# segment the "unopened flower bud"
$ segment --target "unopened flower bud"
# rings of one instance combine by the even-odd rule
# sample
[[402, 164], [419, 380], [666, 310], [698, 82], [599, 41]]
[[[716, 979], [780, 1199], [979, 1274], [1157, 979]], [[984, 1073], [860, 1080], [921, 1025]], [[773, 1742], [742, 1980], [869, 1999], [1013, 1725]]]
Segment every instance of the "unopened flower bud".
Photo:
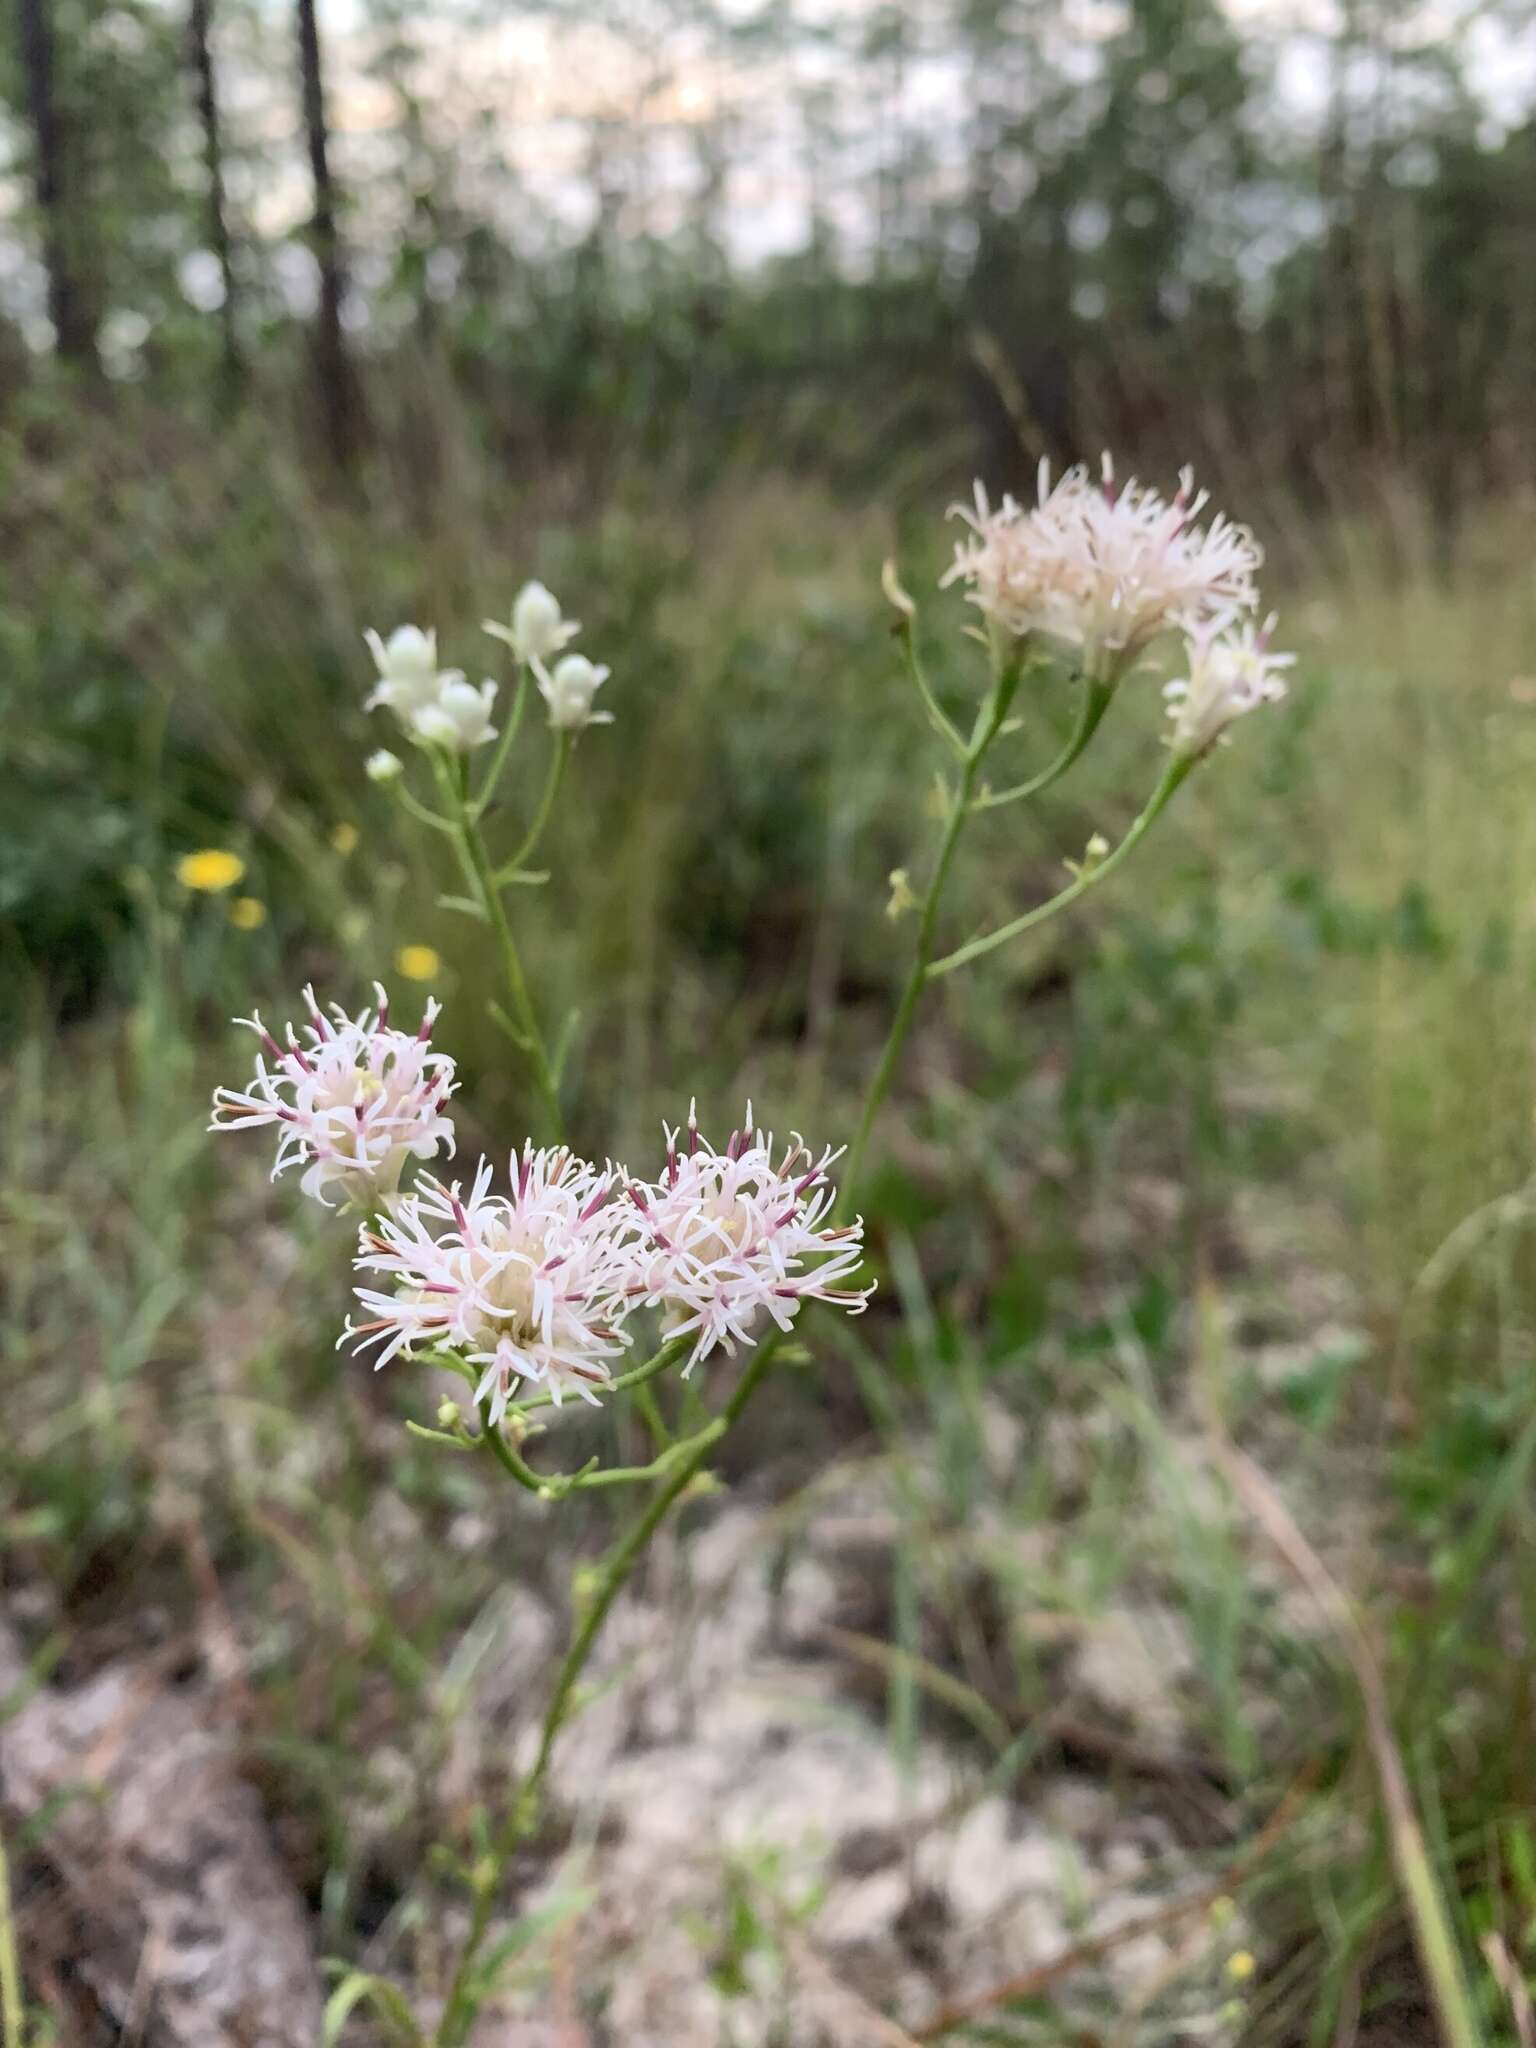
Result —
[[497, 686], [489, 680], [476, 689], [458, 672], [448, 672], [441, 678], [438, 699], [415, 712], [412, 724], [419, 738], [457, 753], [465, 753], [496, 737], [491, 718]]
[[909, 871], [905, 868], [898, 868], [890, 872], [889, 881], [890, 894], [885, 913], [888, 919], [895, 922], [918, 906], [918, 899], [910, 884]]
[[593, 710], [594, 694], [611, 673], [607, 666], [594, 664], [584, 656], [572, 653], [563, 657], [550, 673], [537, 661], [534, 665], [539, 688], [549, 709], [549, 724], [556, 730], [577, 732], [589, 725], [612, 722], [610, 714]]
[[1269, 652], [1269, 641], [1275, 622], [1273, 614], [1258, 627], [1251, 620], [1235, 627], [1229, 617], [1218, 618], [1186, 636], [1185, 672], [1163, 688], [1171, 724], [1169, 742], [1175, 753], [1191, 761], [1199, 758], [1221, 740], [1234, 720], [1263, 705], [1283, 699], [1286, 693], [1281, 673], [1294, 664], [1294, 656]]
[[404, 625], [394, 630], [386, 642], [371, 628], [364, 636], [378, 671], [379, 680], [367, 703], [367, 709], [386, 704], [405, 722], [435, 697], [438, 685], [436, 634], [411, 625]]
[[437, 1423], [442, 1430], [452, 1431], [458, 1429], [462, 1421], [462, 1412], [457, 1402], [451, 1399], [443, 1399], [437, 1411]]
[[366, 763], [366, 774], [371, 781], [380, 784], [387, 784], [397, 779], [403, 772], [403, 763], [398, 756], [386, 749], [378, 749], [369, 756]]
[[1068, 859], [1063, 863], [1070, 873], [1077, 877], [1090, 873], [1100, 865], [1111, 851], [1110, 841], [1101, 833], [1096, 831], [1088, 841], [1081, 861]]
[[484, 631], [508, 644], [519, 663], [548, 661], [570, 642], [580, 630], [579, 623], [563, 616], [559, 602], [541, 581], [529, 581], [518, 593], [513, 605], [509, 626], [490, 621], [484, 621]]
[[891, 605], [908, 620], [916, 616], [916, 606], [910, 595], [900, 583], [895, 562], [887, 558], [882, 568], [881, 581], [883, 594]]

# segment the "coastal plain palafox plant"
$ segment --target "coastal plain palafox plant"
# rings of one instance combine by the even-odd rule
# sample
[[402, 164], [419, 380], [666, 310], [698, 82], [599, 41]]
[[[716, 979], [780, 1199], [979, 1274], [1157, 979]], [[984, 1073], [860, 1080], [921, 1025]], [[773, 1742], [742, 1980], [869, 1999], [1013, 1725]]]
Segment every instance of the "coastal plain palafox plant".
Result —
[[[458, 1375], [467, 1392], [412, 1430], [449, 1450], [483, 1453], [511, 1480], [548, 1503], [597, 1487], [635, 1487], [644, 1503], [591, 1581], [545, 1709], [534, 1759], [491, 1852], [470, 1873], [472, 1912], [432, 2037], [438, 2048], [460, 2048], [489, 1989], [484, 1954], [506, 1859], [537, 1822], [551, 1758], [608, 1611], [656, 1532], [741, 1417], [807, 1302], [857, 1313], [867, 1305], [862, 1223], [852, 1212], [875, 1122], [926, 988], [1067, 908], [1116, 869], [1236, 719], [1281, 696], [1289, 657], [1269, 651], [1273, 618], [1257, 625], [1260, 548], [1248, 529], [1213, 515], [1186, 470], [1171, 498], [1134, 480], [1119, 484], [1107, 456], [1101, 474], [1042, 472], [1034, 505], [977, 491], [944, 585], [959, 584], [979, 618], [966, 635], [986, 651], [986, 680], [966, 730], [928, 674], [917, 647], [916, 606], [889, 565], [884, 579], [913, 683], [947, 758], [942, 819], [921, 887], [904, 867], [892, 879], [891, 914], [915, 919], [909, 967], [847, 1151], [760, 1130], [750, 1107], [721, 1150], [706, 1140], [692, 1105], [650, 1174], [578, 1157], [564, 1140], [565, 1030], [552, 1041], [523, 965], [508, 900], [540, 876], [531, 867], [584, 731], [612, 721], [595, 703], [610, 671], [570, 646], [581, 630], [542, 583], [524, 584], [505, 623], [485, 622], [514, 664], [505, 713], [498, 684], [439, 666], [436, 633], [410, 625], [365, 636], [378, 675], [368, 705], [393, 717], [407, 756], [377, 749], [365, 771], [451, 851], [465, 886], [443, 906], [482, 923], [494, 945], [502, 990], [491, 1011], [527, 1068], [539, 1129], [462, 1177], [452, 1177], [454, 1061], [432, 1043], [439, 1009], [430, 1001], [415, 1032], [393, 1025], [385, 992], [355, 1017], [305, 991], [307, 1021], [277, 1037], [253, 1014], [261, 1049], [249, 1084], [216, 1091], [214, 1128], [277, 1130], [276, 1172], [299, 1165], [304, 1193], [359, 1215], [354, 1314], [339, 1339], [382, 1364], [426, 1362]], [[1167, 759], [1146, 803], [1117, 846], [1096, 835], [1063, 889], [993, 930], [940, 952], [943, 895], [966, 825], [977, 814], [1037, 796], [1074, 767], [1127, 683], [1166, 644], [1179, 648], [1165, 690]], [[550, 1470], [533, 1447], [551, 1410], [570, 1397], [631, 1400], [655, 1447], [648, 1464]], [[1023, 691], [1078, 694], [1074, 729], [1055, 759], [998, 790], [981, 773], [1017, 731]], [[544, 707], [548, 753], [542, 790], [514, 848], [492, 848], [486, 818], [532, 702]], [[652, 1385], [740, 1352], [745, 1358], [723, 1401], [692, 1434], [673, 1434]]]

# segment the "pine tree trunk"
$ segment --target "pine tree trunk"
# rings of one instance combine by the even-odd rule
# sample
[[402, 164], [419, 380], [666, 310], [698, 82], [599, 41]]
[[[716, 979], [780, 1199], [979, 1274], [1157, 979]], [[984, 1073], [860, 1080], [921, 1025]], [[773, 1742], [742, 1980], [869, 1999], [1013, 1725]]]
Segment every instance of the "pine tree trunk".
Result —
[[314, 0], [297, 0], [303, 110], [314, 195], [311, 240], [319, 271], [320, 286], [316, 341], [318, 379], [327, 442], [337, 466], [349, 468], [357, 451], [358, 423], [356, 390], [342, 326], [344, 279], [334, 182], [330, 170], [320, 43]]
[[221, 384], [225, 402], [232, 401], [243, 384], [245, 367], [239, 341], [236, 288], [226, 208], [220, 111], [211, 36], [213, 0], [190, 0], [189, 39], [199, 118], [202, 126], [204, 163], [207, 179], [207, 216], [209, 241], [220, 267], [224, 295], [220, 313], [222, 341]]
[[18, 0], [19, 50], [27, 112], [33, 132], [35, 194], [39, 213], [48, 286], [48, 303], [58, 356], [95, 374], [99, 369], [94, 318], [84, 280], [77, 271], [67, 192], [64, 125], [59, 105], [50, 0]]

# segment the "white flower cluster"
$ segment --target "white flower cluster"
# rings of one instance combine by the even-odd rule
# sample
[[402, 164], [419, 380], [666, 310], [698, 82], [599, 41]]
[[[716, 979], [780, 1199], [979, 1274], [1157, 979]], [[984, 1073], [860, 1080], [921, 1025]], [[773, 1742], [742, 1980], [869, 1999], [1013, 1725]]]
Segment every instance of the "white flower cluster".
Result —
[[582, 655], [562, 652], [581, 630], [579, 623], [564, 617], [557, 599], [540, 581], [525, 583], [514, 601], [509, 625], [485, 620], [484, 630], [510, 647], [515, 659], [531, 669], [548, 710], [550, 726], [557, 731], [576, 732], [588, 725], [612, 723], [611, 714], [593, 710], [596, 691], [610, 674], [609, 667], [595, 664]]
[[754, 1328], [765, 1315], [787, 1332], [803, 1299], [814, 1298], [860, 1312], [872, 1290], [847, 1285], [862, 1263], [862, 1222], [837, 1229], [830, 1221], [836, 1195], [826, 1176], [838, 1154], [828, 1149], [817, 1159], [795, 1134], [775, 1165], [773, 1137], [753, 1128], [751, 1106], [722, 1154], [701, 1139], [694, 1105], [690, 1106], [685, 1149], [679, 1150], [679, 1132], [669, 1130], [666, 1164], [658, 1185], [630, 1187], [630, 1199], [642, 1222], [635, 1257], [643, 1299], [666, 1310], [672, 1334], [695, 1336], [686, 1372], [714, 1349], [751, 1341]]
[[430, 1031], [439, 1007], [429, 1000], [418, 1032], [410, 1035], [388, 1025], [388, 997], [376, 983], [377, 1009], [352, 1018], [335, 1005], [327, 1017], [309, 987], [303, 993], [311, 1017], [301, 1036], [289, 1023], [284, 1047], [256, 1016], [236, 1020], [256, 1032], [262, 1044], [252, 1082], [246, 1090], [221, 1088], [215, 1091], [212, 1130], [236, 1129], [277, 1124], [282, 1131], [272, 1178], [294, 1164], [303, 1164], [302, 1191], [328, 1205], [330, 1190], [357, 1207], [371, 1209], [395, 1195], [407, 1159], [430, 1160], [441, 1146], [454, 1151], [453, 1125], [443, 1108], [456, 1086], [452, 1058], [431, 1048]]
[[429, 1179], [362, 1231], [357, 1269], [392, 1281], [393, 1292], [369, 1284], [356, 1290], [368, 1319], [346, 1327], [342, 1341], [379, 1349], [378, 1364], [404, 1351], [450, 1350], [482, 1369], [476, 1395], [496, 1421], [523, 1384], [538, 1385], [558, 1404], [569, 1391], [593, 1401], [610, 1376], [609, 1361], [631, 1342], [626, 1322], [640, 1309], [659, 1309], [668, 1338], [694, 1338], [684, 1375], [713, 1351], [755, 1341], [766, 1319], [787, 1332], [804, 1300], [815, 1298], [859, 1313], [873, 1289], [851, 1284], [862, 1261], [862, 1222], [832, 1225], [831, 1151], [816, 1160], [796, 1136], [775, 1165], [773, 1139], [744, 1125], [721, 1154], [702, 1141], [691, 1109], [684, 1152], [671, 1131], [660, 1182], [642, 1184], [611, 1164], [598, 1168], [559, 1148], [513, 1156], [510, 1195], [492, 1195], [492, 1168], [482, 1160], [469, 1191]]
[[1171, 721], [1170, 743], [1176, 754], [1196, 760], [1225, 737], [1227, 727], [1237, 718], [1262, 704], [1283, 699], [1286, 693], [1280, 672], [1294, 665], [1294, 655], [1267, 652], [1268, 641], [1277, 620], [1272, 613], [1260, 626], [1249, 620], [1234, 628], [1229, 620], [1217, 620], [1187, 636], [1187, 673], [1165, 684], [1164, 693]]
[[341, 1340], [361, 1349], [378, 1346], [380, 1366], [398, 1353], [437, 1348], [453, 1351], [484, 1369], [476, 1392], [495, 1422], [524, 1381], [545, 1386], [557, 1404], [571, 1389], [592, 1400], [627, 1341], [617, 1323], [627, 1311], [623, 1208], [612, 1200], [620, 1180], [613, 1168], [598, 1170], [563, 1150], [526, 1149], [511, 1164], [512, 1192], [492, 1195], [493, 1168], [482, 1159], [468, 1193], [428, 1177], [391, 1215], [362, 1228], [357, 1268], [389, 1281], [390, 1291], [362, 1284], [355, 1291], [369, 1319], [346, 1326]]
[[[438, 668], [436, 634], [408, 624], [396, 628], [386, 641], [371, 629], [364, 634], [378, 672], [378, 681], [366, 704], [368, 709], [388, 707], [412, 738], [464, 754], [497, 736], [491, 721], [497, 685], [488, 680], [477, 687], [468, 683], [463, 670]], [[387, 756], [375, 755], [369, 769], [376, 779], [388, 779]]]
[[[407, 624], [396, 628], [386, 640], [370, 628], [364, 635], [379, 676], [365, 708], [389, 708], [412, 739], [462, 755], [497, 737], [493, 719], [497, 688], [493, 680], [471, 685], [462, 669], [440, 669], [435, 632]], [[560, 654], [581, 627], [563, 616], [558, 602], [543, 584], [531, 581], [517, 595], [508, 627], [487, 620], [484, 630], [508, 644], [519, 662], [531, 668], [555, 730], [575, 732], [588, 725], [611, 722], [611, 715], [593, 710], [595, 693], [611, 671], [578, 654]], [[382, 749], [369, 758], [368, 773], [376, 781], [391, 781], [401, 768], [395, 756]]]
[[[1019, 639], [1034, 636], [1065, 648], [1083, 676], [1111, 687], [1138, 665], [1153, 641], [1173, 630], [1187, 636], [1191, 664], [1198, 648], [1209, 655], [1259, 602], [1256, 580], [1263, 553], [1250, 531], [1217, 512], [1201, 523], [1210, 500], [1186, 467], [1171, 500], [1135, 479], [1119, 485], [1107, 452], [1097, 481], [1080, 465], [1052, 484], [1047, 463], [1040, 466], [1037, 503], [1028, 509], [1007, 495], [995, 509], [978, 482], [973, 505], [951, 509], [970, 528], [942, 582], [966, 584], [971, 601], [1002, 631]], [[1233, 697], [1227, 721], [1252, 706]], [[1240, 631], [1231, 643], [1235, 649], [1245, 645]]]
[[1263, 556], [1251, 533], [1218, 514], [1205, 527], [1197, 523], [1209, 500], [1187, 468], [1171, 501], [1134, 479], [1117, 486], [1108, 453], [1096, 484], [1082, 465], [1070, 470], [1052, 486], [1047, 463], [1039, 469], [1039, 503], [1028, 511], [1008, 496], [995, 511], [978, 483], [974, 506], [952, 508], [971, 530], [944, 581], [965, 581], [978, 608], [1016, 636], [1039, 633], [1074, 649], [1086, 673], [1110, 681], [1133, 666], [1153, 638], [1172, 627], [1189, 629], [1221, 611], [1250, 609], [1256, 601], [1254, 578]]
[[452, 1060], [429, 1047], [435, 1003], [413, 1038], [390, 1028], [382, 989], [376, 1013], [325, 1015], [306, 989], [311, 1021], [301, 1040], [290, 1026], [286, 1050], [253, 1018], [264, 1049], [250, 1090], [216, 1090], [213, 1129], [279, 1124], [282, 1132], [274, 1174], [305, 1161], [304, 1190], [324, 1201], [330, 1188], [367, 1213], [356, 1260], [363, 1320], [347, 1324], [341, 1341], [376, 1351], [379, 1365], [400, 1354], [447, 1350], [480, 1369], [477, 1397], [497, 1421], [521, 1386], [537, 1385], [558, 1404], [570, 1391], [594, 1401], [631, 1338], [626, 1325], [641, 1309], [659, 1310], [668, 1337], [693, 1339], [685, 1373], [713, 1351], [755, 1341], [766, 1321], [788, 1331], [803, 1301], [816, 1298], [859, 1313], [873, 1290], [854, 1283], [862, 1258], [862, 1223], [833, 1224], [832, 1151], [815, 1157], [796, 1135], [776, 1163], [774, 1141], [746, 1121], [720, 1153], [703, 1141], [691, 1107], [683, 1145], [671, 1129], [660, 1180], [647, 1184], [616, 1165], [594, 1166], [561, 1146], [512, 1156], [508, 1193], [493, 1193], [493, 1166], [480, 1160], [468, 1189], [426, 1175], [407, 1193], [398, 1188], [406, 1158], [428, 1159], [454, 1136], [442, 1106], [454, 1086]]

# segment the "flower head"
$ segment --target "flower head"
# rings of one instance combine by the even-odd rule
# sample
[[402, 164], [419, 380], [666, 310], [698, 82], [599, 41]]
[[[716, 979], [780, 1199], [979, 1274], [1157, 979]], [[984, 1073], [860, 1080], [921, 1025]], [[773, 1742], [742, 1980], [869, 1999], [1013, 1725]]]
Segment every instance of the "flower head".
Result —
[[343, 1200], [365, 1208], [394, 1195], [407, 1158], [430, 1159], [441, 1145], [453, 1151], [453, 1126], [443, 1107], [455, 1088], [453, 1060], [430, 1047], [430, 1031], [439, 1007], [429, 1000], [419, 1031], [410, 1035], [388, 1025], [388, 998], [376, 983], [377, 1012], [363, 1011], [354, 1019], [334, 1005], [327, 1016], [308, 987], [303, 993], [311, 1016], [301, 1035], [289, 1024], [284, 1048], [256, 1017], [238, 1020], [256, 1032], [263, 1045], [249, 1089], [217, 1089], [211, 1129], [237, 1129], [277, 1123], [282, 1131], [272, 1178], [294, 1163], [304, 1164], [302, 1191], [329, 1205], [328, 1190], [338, 1189]]
[[240, 896], [231, 902], [228, 913], [229, 921], [239, 931], [252, 932], [259, 929], [266, 923], [268, 913], [265, 905], [260, 899], [249, 896]]
[[176, 877], [184, 888], [203, 893], [219, 893], [236, 885], [246, 873], [246, 862], [233, 851], [221, 848], [205, 848], [182, 856], [176, 864]]
[[530, 581], [521, 588], [513, 603], [510, 626], [491, 621], [483, 621], [483, 630], [508, 644], [518, 662], [525, 663], [548, 660], [561, 651], [581, 630], [579, 623], [564, 617], [557, 599], [541, 581]]
[[1187, 467], [1171, 500], [1133, 479], [1119, 486], [1106, 453], [1098, 485], [1081, 466], [1068, 471], [1052, 487], [1047, 464], [1040, 465], [1038, 504], [1027, 511], [1009, 496], [994, 511], [979, 484], [973, 506], [952, 508], [971, 530], [943, 581], [963, 581], [982, 613], [1017, 638], [1036, 633], [1072, 648], [1084, 673], [1111, 683], [1130, 671], [1153, 639], [1170, 628], [1192, 631], [1214, 616], [1251, 609], [1258, 600], [1253, 580], [1263, 557], [1250, 532], [1216, 513], [1205, 526], [1197, 524], [1209, 501]]
[[497, 684], [488, 680], [477, 688], [469, 684], [461, 671], [443, 671], [435, 699], [413, 712], [410, 726], [419, 738], [458, 753], [466, 753], [496, 737], [491, 721]]
[[828, 1149], [817, 1159], [796, 1135], [775, 1164], [773, 1136], [754, 1130], [750, 1105], [743, 1125], [720, 1153], [701, 1139], [693, 1105], [685, 1133], [670, 1131], [664, 1173], [657, 1185], [632, 1185], [628, 1193], [640, 1219], [640, 1238], [632, 1256], [642, 1299], [668, 1312], [672, 1335], [694, 1334], [695, 1342], [685, 1373], [716, 1348], [755, 1341], [764, 1315], [787, 1331], [804, 1300], [812, 1297], [860, 1312], [874, 1288], [848, 1285], [862, 1263], [862, 1221], [835, 1228], [829, 1220], [836, 1193], [825, 1176], [838, 1154]]
[[550, 726], [556, 730], [578, 731], [590, 725], [612, 722], [612, 715], [592, 709], [596, 692], [611, 673], [607, 666], [594, 664], [584, 656], [572, 653], [557, 662], [551, 674], [539, 660], [533, 664], [539, 689], [548, 707]]
[[613, 1198], [623, 1178], [619, 1169], [592, 1167], [563, 1148], [536, 1151], [529, 1145], [511, 1160], [511, 1194], [492, 1195], [493, 1167], [482, 1159], [468, 1192], [428, 1177], [387, 1216], [362, 1229], [357, 1271], [382, 1276], [390, 1285], [356, 1287], [368, 1320], [347, 1326], [342, 1338], [360, 1349], [379, 1346], [379, 1366], [398, 1353], [428, 1346], [451, 1350], [484, 1368], [476, 1394], [496, 1423], [523, 1381], [544, 1385], [557, 1405], [570, 1390], [591, 1401], [610, 1375], [607, 1361], [622, 1351], [628, 1213]]
[[1282, 700], [1286, 693], [1280, 672], [1294, 665], [1295, 656], [1268, 652], [1268, 641], [1277, 620], [1273, 614], [1258, 627], [1250, 619], [1235, 627], [1231, 617], [1213, 620], [1188, 637], [1186, 648], [1187, 674], [1165, 684], [1164, 693], [1172, 723], [1169, 745], [1181, 756], [1196, 760], [1224, 737], [1231, 722], [1262, 704]]
[[407, 726], [417, 711], [434, 701], [438, 693], [439, 677], [435, 631], [424, 631], [413, 625], [403, 625], [392, 631], [387, 642], [371, 629], [363, 634], [380, 676], [365, 708], [390, 707]]
[[431, 981], [442, 972], [442, 960], [436, 949], [425, 943], [415, 942], [401, 946], [395, 956], [395, 966], [399, 972], [411, 981]]

